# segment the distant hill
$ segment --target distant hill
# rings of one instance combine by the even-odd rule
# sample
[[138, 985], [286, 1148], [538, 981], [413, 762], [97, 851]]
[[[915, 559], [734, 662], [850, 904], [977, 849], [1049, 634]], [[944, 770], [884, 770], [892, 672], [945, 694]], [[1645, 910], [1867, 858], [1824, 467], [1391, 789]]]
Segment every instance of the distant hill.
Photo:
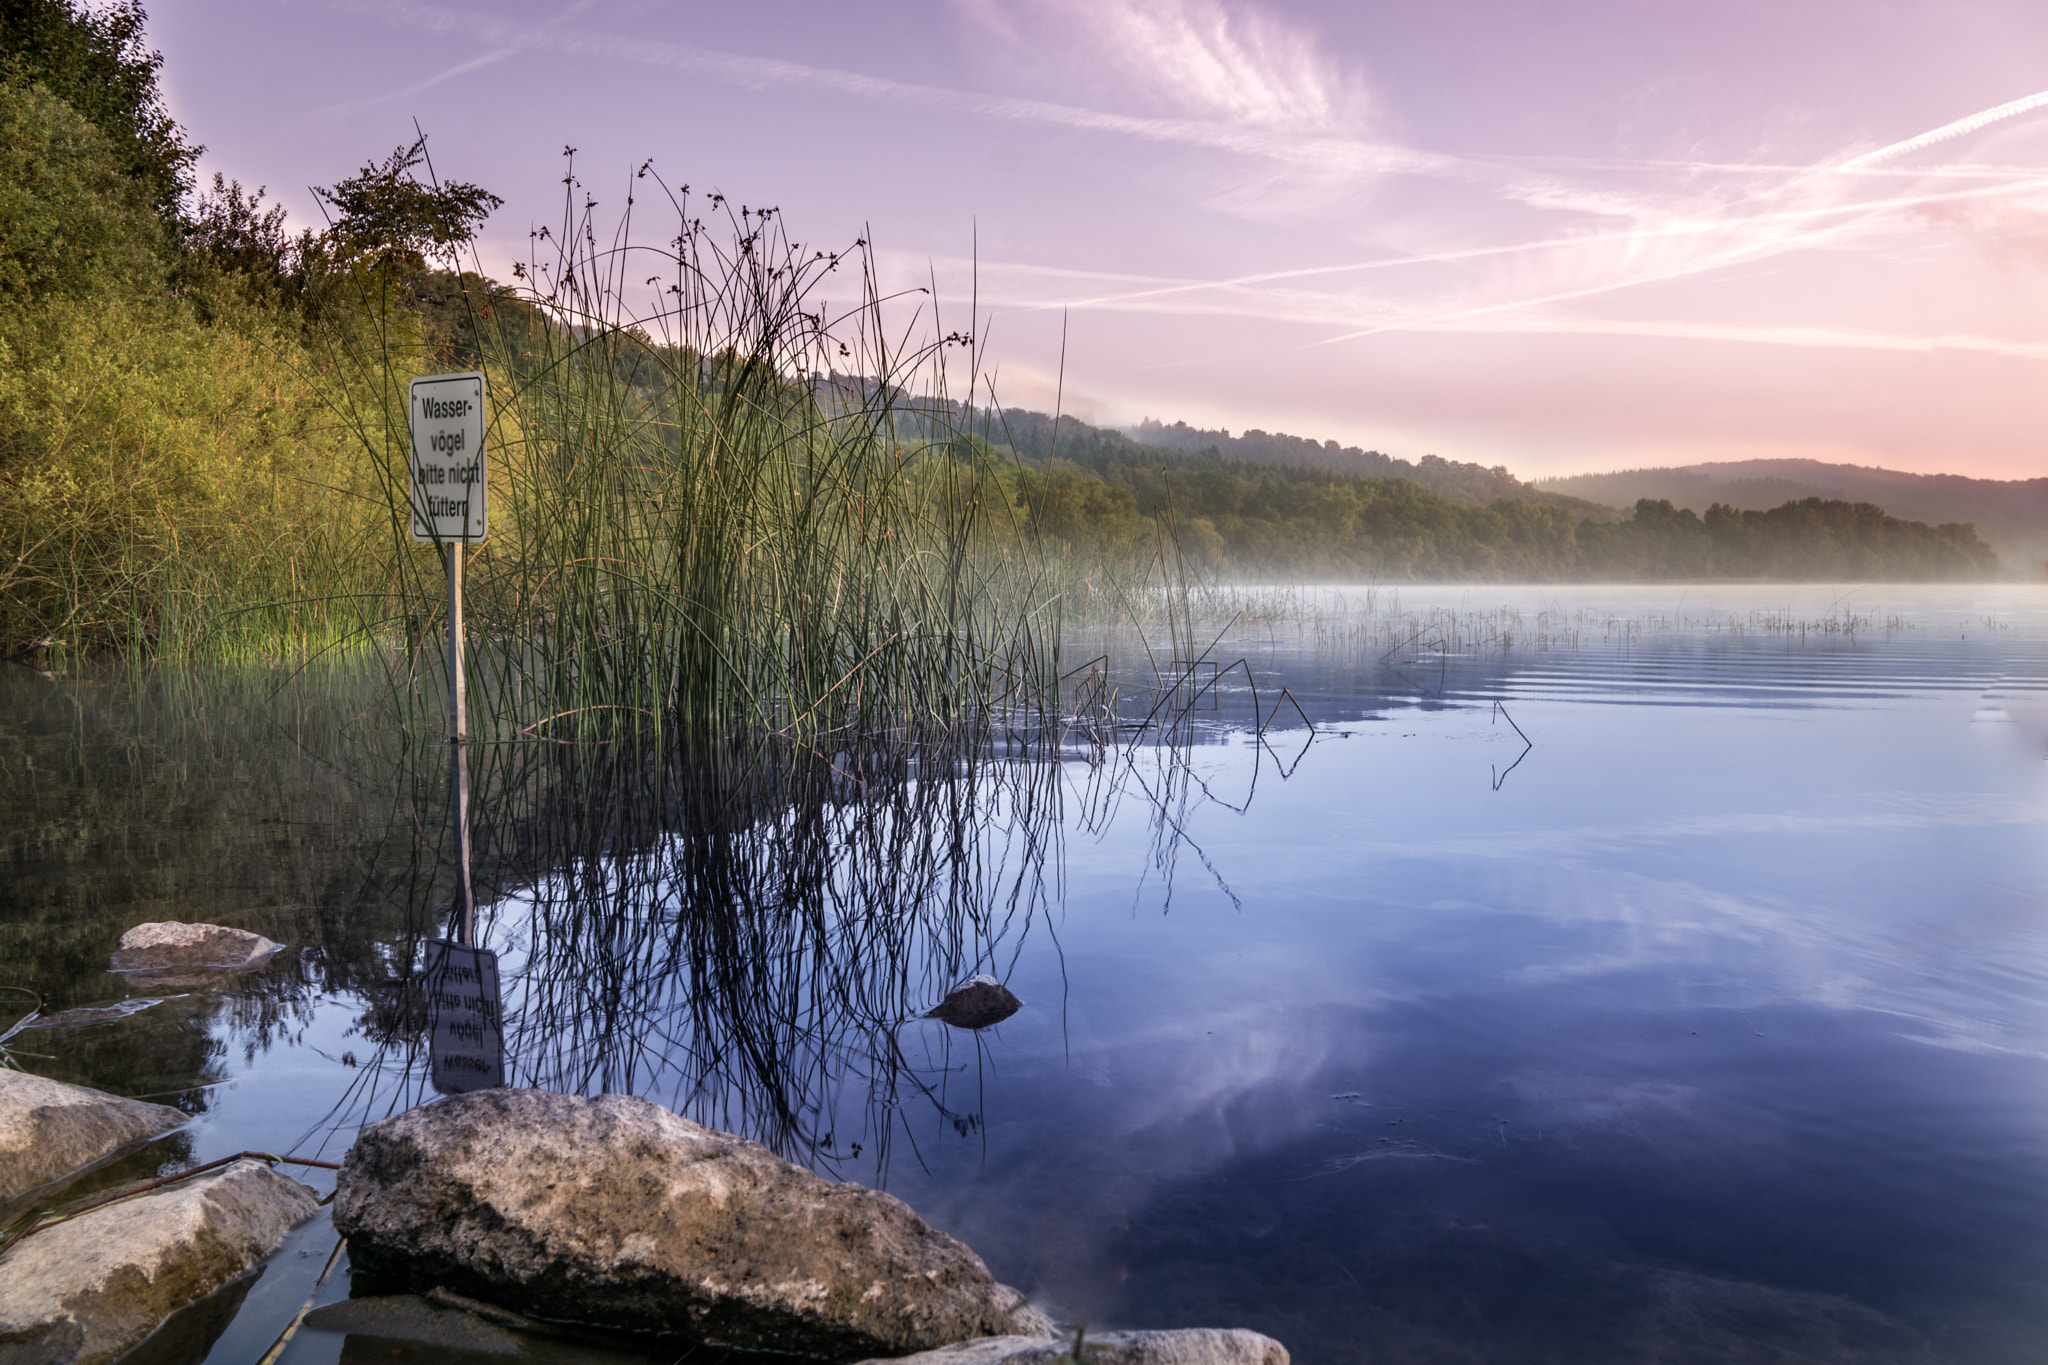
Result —
[[1662, 499], [1703, 514], [1716, 502], [1744, 510], [1765, 510], [1793, 500], [1815, 497], [1876, 504], [1892, 516], [1933, 524], [1968, 523], [2014, 568], [2031, 576], [2048, 558], [2048, 478], [2006, 481], [1977, 479], [1956, 475], [1926, 475], [1801, 459], [1724, 462], [1542, 479], [1536, 485], [1546, 491], [1626, 507], [1643, 498]]
[[[1134, 442], [1195, 454], [1212, 454], [1226, 461], [1314, 469], [1349, 477], [1403, 477], [1464, 506], [1487, 506], [1502, 498], [1565, 507], [1581, 517], [1611, 520], [1619, 515], [1614, 507], [1572, 490], [1553, 491], [1517, 479], [1504, 466], [1487, 467], [1425, 455], [1415, 462], [1374, 451], [1253, 428], [1233, 438], [1227, 429], [1198, 429], [1178, 421], [1169, 426], [1148, 418], [1125, 432]], [[1070, 419], [1062, 419], [1063, 430]]]

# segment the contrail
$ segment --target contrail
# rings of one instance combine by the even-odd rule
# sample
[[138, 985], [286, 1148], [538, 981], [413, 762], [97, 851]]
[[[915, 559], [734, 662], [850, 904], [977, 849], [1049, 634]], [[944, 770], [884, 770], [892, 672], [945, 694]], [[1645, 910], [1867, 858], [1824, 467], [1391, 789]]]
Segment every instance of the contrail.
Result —
[[[1177, 283], [1144, 290], [1045, 304], [1038, 307], [1090, 307], [1210, 289], [1224, 289], [1325, 275], [1462, 261], [1601, 243], [1634, 241], [1737, 230], [1745, 227], [1892, 208], [1914, 207], [1952, 199], [1991, 196], [2039, 188], [2048, 183], [2038, 171], [2014, 171], [1993, 188], [1757, 214], [1735, 219], [1692, 221], [1655, 227], [1534, 240], [1496, 246], [1383, 258], [1378, 260], [1248, 274], [1219, 281]], [[2048, 91], [1987, 109], [1892, 145], [1835, 164], [1784, 168], [1804, 179], [1847, 172], [1872, 171], [1880, 163], [2048, 105]], [[2002, 175], [1996, 168], [1949, 168], [1973, 178]], [[1726, 164], [1713, 168], [1734, 171], [1761, 169]]]
[[1918, 207], [1937, 203], [2004, 196], [2010, 193], [2048, 188], [2048, 176], [2035, 172], [2035, 178], [2013, 184], [1800, 209], [1781, 210], [1728, 219], [1698, 219], [1652, 227], [1531, 240], [1514, 243], [1248, 274], [1219, 280], [1168, 283], [1145, 289], [1028, 305], [1032, 308], [1103, 306], [1177, 294], [1227, 289], [1286, 280], [1421, 265], [1437, 264], [1598, 244], [1731, 233], [1755, 226], [1799, 222], [1880, 210]]
[[1974, 131], [1989, 125], [2048, 105], [2048, 92], [2042, 92], [1997, 106], [1949, 123], [1914, 137], [1848, 160], [1833, 169], [1853, 170], [1917, 151]]
[[1583, 335], [1619, 335], [1681, 340], [1699, 340], [1836, 349], [1854, 349], [1918, 353], [1962, 351], [2036, 361], [2048, 361], [2048, 343], [2019, 342], [1969, 333], [1940, 333], [1923, 336], [1853, 328], [1740, 326], [1703, 323], [1532, 318], [1471, 326], [1450, 325], [1410, 329], [1445, 332]]

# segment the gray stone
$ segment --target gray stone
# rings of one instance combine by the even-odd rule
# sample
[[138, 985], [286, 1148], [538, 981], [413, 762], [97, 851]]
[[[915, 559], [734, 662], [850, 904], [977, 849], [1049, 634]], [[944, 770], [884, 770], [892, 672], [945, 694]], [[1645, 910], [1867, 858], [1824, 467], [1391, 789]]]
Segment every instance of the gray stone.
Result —
[[1021, 1008], [1022, 1002], [993, 976], [977, 975], [952, 991], [927, 1016], [958, 1027], [975, 1030], [991, 1026], [1008, 1018]]
[[644, 1100], [612, 1094], [592, 1100], [539, 1091], [494, 1089], [451, 1098], [363, 1129], [340, 1174], [333, 1218], [357, 1270], [422, 1289], [437, 1286], [539, 1316], [843, 1359], [901, 1354], [978, 1336], [1051, 1333], [1051, 1326], [1017, 1291], [997, 1283], [971, 1249], [927, 1225], [895, 1197], [850, 1184], [833, 1184], [756, 1144], [700, 1126]]
[[138, 1145], [186, 1123], [189, 1117], [177, 1109], [123, 1098], [0, 1067], [0, 1210], [10, 1210], [28, 1195], [66, 1177], [105, 1162]]
[[[1289, 1365], [1290, 1355], [1277, 1340], [1243, 1329], [1183, 1329], [1179, 1330], [1090, 1333], [1081, 1338], [1081, 1359], [1089, 1365]], [[1041, 1337], [1005, 1336], [968, 1341], [900, 1358], [892, 1365], [1050, 1365], [1062, 1361], [1073, 1361], [1074, 1338], [1047, 1340]], [[862, 1365], [881, 1365], [873, 1360]]]
[[137, 925], [122, 935], [109, 967], [138, 985], [173, 987], [203, 986], [263, 965], [284, 946], [252, 932], [215, 925], [174, 922], [154, 922]]
[[140, 1196], [98, 1208], [28, 1236], [0, 1256], [0, 1363], [75, 1362], [86, 1365], [109, 1361], [145, 1339], [171, 1314], [232, 1282], [274, 1249], [292, 1226], [318, 1210], [313, 1193], [259, 1161], [247, 1160]]

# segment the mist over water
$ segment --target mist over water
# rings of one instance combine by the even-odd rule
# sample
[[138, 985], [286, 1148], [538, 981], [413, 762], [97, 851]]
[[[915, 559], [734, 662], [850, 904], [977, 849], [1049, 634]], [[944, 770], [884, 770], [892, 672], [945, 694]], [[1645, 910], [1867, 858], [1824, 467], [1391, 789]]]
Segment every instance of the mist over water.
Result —
[[[479, 751], [479, 934], [501, 954], [515, 1083], [639, 1093], [844, 1178], [885, 1186], [1055, 1311], [1092, 1327], [1251, 1326], [1280, 1338], [1298, 1361], [1759, 1360], [2022, 1361], [2048, 1329], [2047, 767], [2048, 619], [2037, 588], [1434, 589], [1368, 594], [1308, 589], [1239, 618], [1165, 707], [1135, 674], [1061, 736], [1022, 735], [992, 758], [867, 745], [672, 750], [652, 755], [534, 745]], [[0, 801], [10, 833], [0, 895], [0, 982], [48, 993], [53, 1011], [121, 999], [104, 957], [125, 927], [154, 918], [206, 919], [257, 929], [292, 946], [266, 973], [89, 1026], [17, 1035], [31, 1070], [186, 1106], [196, 1123], [139, 1162], [170, 1166], [251, 1148], [337, 1156], [358, 1124], [428, 1098], [407, 985], [447, 898], [441, 749], [380, 731], [361, 696], [179, 696], [160, 678], [36, 677], [17, 668], [0, 681]], [[1025, 1008], [976, 1033], [922, 1015], [973, 972], [1004, 978]], [[255, 1297], [213, 1356], [251, 1359], [270, 1338]]]

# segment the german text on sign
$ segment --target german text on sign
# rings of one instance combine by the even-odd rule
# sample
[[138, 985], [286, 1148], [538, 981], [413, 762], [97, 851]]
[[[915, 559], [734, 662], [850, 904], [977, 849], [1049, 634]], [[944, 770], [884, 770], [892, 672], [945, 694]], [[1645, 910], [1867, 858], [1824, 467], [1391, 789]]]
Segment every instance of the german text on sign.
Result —
[[447, 542], [477, 542], [486, 537], [485, 382], [482, 373], [467, 372], [414, 379], [409, 386], [411, 448], [410, 479], [413, 539]]
[[426, 942], [424, 985], [428, 1006], [432, 1085], [446, 1095], [503, 1086], [504, 1082], [503, 1036], [497, 963], [494, 952], [441, 940]]

